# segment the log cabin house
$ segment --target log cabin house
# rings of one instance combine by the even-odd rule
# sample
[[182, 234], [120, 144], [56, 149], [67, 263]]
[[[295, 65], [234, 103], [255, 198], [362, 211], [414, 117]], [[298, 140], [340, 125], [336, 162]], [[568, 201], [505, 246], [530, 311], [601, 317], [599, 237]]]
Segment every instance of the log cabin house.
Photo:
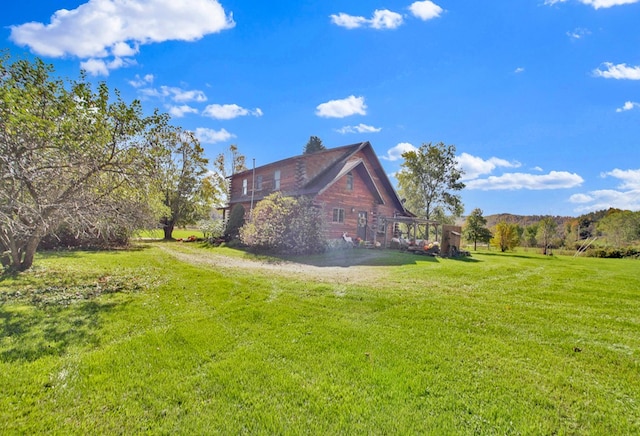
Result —
[[354, 239], [358, 238], [370, 244], [390, 240], [394, 233], [393, 225], [387, 225], [387, 218], [398, 217], [411, 217], [415, 216], [406, 210], [386, 174], [369, 142], [363, 142], [289, 158], [234, 174], [230, 178], [230, 193], [229, 210], [238, 204], [244, 205], [245, 215], [249, 219], [252, 210], [259, 201], [277, 190], [288, 196], [309, 196], [313, 198], [314, 204], [322, 210], [325, 218], [327, 239], [341, 239], [345, 233]]

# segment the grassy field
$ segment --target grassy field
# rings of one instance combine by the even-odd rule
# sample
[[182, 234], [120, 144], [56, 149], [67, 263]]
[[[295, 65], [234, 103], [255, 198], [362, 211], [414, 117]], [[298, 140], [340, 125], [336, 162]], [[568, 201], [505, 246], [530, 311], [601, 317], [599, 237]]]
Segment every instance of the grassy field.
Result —
[[34, 271], [0, 281], [0, 433], [102, 434], [106, 433], [255, 434], [640, 434], [640, 265], [638, 261], [564, 257], [544, 257], [530, 253], [479, 252], [464, 260], [431, 258], [390, 251], [353, 250], [289, 261], [256, 257], [228, 249], [204, 248], [197, 244], [149, 243], [128, 251], [51, 253], [38, 256]]
[[[172, 237], [177, 240], [178, 239], [185, 239], [191, 236], [195, 236], [198, 238], [203, 238], [203, 232], [198, 229], [188, 229], [176, 228], [172, 233]], [[156, 229], [152, 230], [146, 230], [140, 231], [133, 237], [145, 240], [163, 239], [164, 234], [162, 229]]]

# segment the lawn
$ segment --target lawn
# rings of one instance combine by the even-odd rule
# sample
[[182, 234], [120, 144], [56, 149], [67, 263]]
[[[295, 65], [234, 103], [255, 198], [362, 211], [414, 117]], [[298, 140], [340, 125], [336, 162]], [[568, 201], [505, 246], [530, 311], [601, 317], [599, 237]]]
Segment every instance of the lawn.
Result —
[[197, 244], [153, 242], [128, 251], [48, 253], [39, 256], [33, 271], [0, 281], [0, 433], [101, 434], [105, 433], [254, 434], [640, 434], [640, 265], [638, 261], [480, 252], [463, 260], [433, 258], [389, 251], [351, 250], [293, 260], [258, 257], [225, 248], [207, 248]]
[[[192, 236], [199, 238], [203, 238], [203, 232], [198, 229], [176, 228], [172, 233], [173, 239], [186, 239]], [[134, 239], [151, 240], [164, 238], [164, 233], [162, 229], [154, 229], [152, 230], [143, 230], [138, 232], [134, 235]]]

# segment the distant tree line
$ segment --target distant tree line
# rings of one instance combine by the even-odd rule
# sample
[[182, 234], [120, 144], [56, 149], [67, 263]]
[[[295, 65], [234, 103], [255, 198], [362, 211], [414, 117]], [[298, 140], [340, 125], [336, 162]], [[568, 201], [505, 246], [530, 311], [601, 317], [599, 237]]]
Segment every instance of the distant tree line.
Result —
[[539, 248], [543, 254], [548, 254], [554, 249], [562, 249], [583, 251], [589, 255], [601, 257], [618, 257], [637, 256], [640, 251], [640, 211], [636, 212], [612, 208], [610, 209], [589, 213], [575, 218], [546, 216], [521, 216], [505, 214], [483, 217], [481, 209], [476, 209], [467, 217], [464, 228], [464, 238], [476, 248], [477, 242], [486, 243], [502, 251], [512, 250], [519, 246]]

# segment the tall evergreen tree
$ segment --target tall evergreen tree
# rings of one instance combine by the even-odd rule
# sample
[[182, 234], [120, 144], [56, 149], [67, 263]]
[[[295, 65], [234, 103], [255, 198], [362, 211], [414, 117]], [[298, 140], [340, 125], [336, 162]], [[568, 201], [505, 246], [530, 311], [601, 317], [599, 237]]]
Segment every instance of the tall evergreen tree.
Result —
[[303, 154], [309, 154], [324, 150], [326, 149], [322, 142], [322, 141], [319, 137], [315, 136], [311, 136], [309, 140], [306, 145], [305, 145]]

